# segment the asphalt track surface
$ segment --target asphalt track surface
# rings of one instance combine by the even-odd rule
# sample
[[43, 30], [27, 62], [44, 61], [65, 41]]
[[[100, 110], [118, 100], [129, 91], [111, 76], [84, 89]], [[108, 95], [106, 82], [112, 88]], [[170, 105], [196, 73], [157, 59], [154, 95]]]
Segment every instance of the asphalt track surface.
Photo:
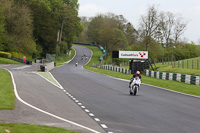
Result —
[[[72, 46], [76, 51], [76, 55], [74, 59], [69, 63], [55, 69], [51, 71], [54, 76], [63, 87], [68, 92], [72, 95], [86, 107], [89, 111], [95, 115], [90, 118], [97, 118], [101, 121], [97, 122], [100, 125], [104, 124], [108, 127], [103, 129], [107, 132], [120, 133], [200, 133], [200, 99], [195, 97], [180, 94], [160, 89], [159, 88], [142, 84], [139, 93], [135, 96], [130, 96], [129, 94], [128, 81], [118, 80], [109, 76], [104, 75], [96, 73], [83, 69], [81, 66], [88, 62], [85, 59], [81, 60], [81, 56], [85, 53], [90, 59], [92, 53], [89, 49], [79, 46]], [[76, 62], [78, 62], [78, 67], [74, 67]]]
[[[38, 68], [37, 64], [33, 64], [32, 66], [24, 65], [6, 65], [0, 64], [0, 68], [8, 69], [12, 74], [14, 78], [18, 95], [16, 95], [15, 110], [0, 110], [0, 122], [2, 121], [8, 123], [32, 124], [37, 125], [42, 125], [53, 126], [62, 128], [83, 133], [89, 133], [100, 132], [105, 133], [102, 127], [98, 124], [72, 100], [69, 96], [64, 93], [64, 91], [50, 83], [46, 80], [40, 76], [32, 72]], [[22, 100], [16, 97], [19, 96]], [[29, 104], [29, 105], [23, 103], [25, 102]], [[36, 109], [30, 106], [36, 107]], [[47, 111], [49, 113], [43, 113]], [[58, 117], [61, 118], [63, 119], [58, 119]]]

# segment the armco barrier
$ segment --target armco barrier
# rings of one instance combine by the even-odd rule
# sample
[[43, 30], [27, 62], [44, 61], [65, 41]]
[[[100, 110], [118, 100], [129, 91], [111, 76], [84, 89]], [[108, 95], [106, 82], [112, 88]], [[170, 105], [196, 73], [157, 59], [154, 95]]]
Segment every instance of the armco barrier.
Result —
[[185, 74], [174, 73], [160, 72], [153, 71], [149, 70], [145, 70], [146, 77], [147, 76], [148, 76], [160, 79], [168, 80], [172, 80], [182, 82], [189, 84], [200, 85], [200, 77], [198, 76], [189, 75]]

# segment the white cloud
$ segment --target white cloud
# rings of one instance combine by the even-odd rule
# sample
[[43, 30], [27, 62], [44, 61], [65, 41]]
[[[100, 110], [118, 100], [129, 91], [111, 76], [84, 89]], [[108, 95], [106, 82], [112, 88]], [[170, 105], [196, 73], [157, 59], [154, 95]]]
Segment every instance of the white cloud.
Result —
[[84, 5], [80, 5], [79, 10], [79, 16], [83, 16], [92, 17], [100, 13], [104, 13], [108, 12], [108, 10], [102, 7], [100, 7], [94, 4], [86, 4]]

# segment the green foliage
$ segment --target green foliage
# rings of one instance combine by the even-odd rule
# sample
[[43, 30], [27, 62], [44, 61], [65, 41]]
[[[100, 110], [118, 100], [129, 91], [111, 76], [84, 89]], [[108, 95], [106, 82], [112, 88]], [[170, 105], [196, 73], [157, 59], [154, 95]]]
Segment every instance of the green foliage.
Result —
[[7, 58], [11, 58], [11, 53], [5, 52], [0, 51], [0, 57]]
[[32, 58], [32, 56], [21, 53], [17, 52], [10, 52], [12, 55], [14, 57], [23, 59], [23, 55], [24, 57], [25, 55], [27, 60], [31, 60]]
[[0, 77], [0, 110], [13, 110], [14, 108], [15, 100], [15, 96], [14, 94], [12, 82], [9, 72], [3, 69], [0, 69], [0, 74], [1, 72]]
[[55, 127], [45, 126], [36, 125], [20, 124], [14, 124], [0, 123], [0, 132], [3, 133], [6, 131], [4, 130], [9, 130], [13, 132], [14, 133], [79, 133], [77, 132], [71, 131], [64, 129]]
[[10, 59], [5, 58], [1, 58], [0, 56], [0, 64], [23, 64], [18, 62], [17, 62]]
[[4, 43], [5, 43], [6, 48], [4, 49], [7, 51], [12, 51], [23, 52], [28, 54], [32, 54], [36, 49], [34, 43], [32, 43], [34, 39], [33, 39], [32, 35], [33, 31], [32, 22], [32, 16], [30, 8], [25, 5], [15, 4], [15, 1], [13, 0], [8, 0], [10, 1], [5, 0], [1, 0], [0, 3], [0, 7], [2, 7], [5, 18], [6, 25], [5, 28], [7, 35], [7, 37]]
[[3, 14], [3, 10], [0, 6], [0, 50], [4, 50], [5, 48], [4, 44], [5, 36], [5, 18]]

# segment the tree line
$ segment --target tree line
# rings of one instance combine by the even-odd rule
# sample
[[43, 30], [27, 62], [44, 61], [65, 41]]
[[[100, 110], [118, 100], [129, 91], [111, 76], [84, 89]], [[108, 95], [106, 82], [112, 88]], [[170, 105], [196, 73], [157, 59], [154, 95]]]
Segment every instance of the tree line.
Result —
[[70, 49], [72, 44], [74, 41], [75, 37], [79, 35], [83, 31], [83, 26], [78, 15], [78, 9], [79, 7], [78, 0], [50, 0], [52, 1], [46, 0], [1, 0], [0, 3], [0, 51], [15, 52], [22, 53], [26, 55], [30, 55], [34, 58], [40, 56], [45, 57], [46, 53], [59, 55], [64, 54]]
[[200, 56], [200, 50], [199, 46], [195, 45], [194, 42], [189, 43], [182, 38], [182, 36], [187, 27], [188, 22], [180, 15], [176, 15], [170, 12], [159, 11], [153, 4], [147, 10], [145, 14], [141, 16], [139, 22], [139, 26], [137, 29], [122, 15], [116, 15], [112, 13], [99, 14], [94, 17], [89, 18], [85, 17], [81, 17], [82, 24], [84, 25], [84, 31], [82, 32], [80, 37], [76, 38], [76, 41], [79, 42], [91, 43], [91, 42], [102, 45], [106, 50], [107, 54], [111, 55], [111, 51], [116, 50], [123, 50], [138, 51], [136, 50], [145, 51], [149, 51], [149, 55], [153, 59], [161, 60], [163, 56], [164, 57], [175, 58], [178, 60], [182, 59], [195, 57]]

